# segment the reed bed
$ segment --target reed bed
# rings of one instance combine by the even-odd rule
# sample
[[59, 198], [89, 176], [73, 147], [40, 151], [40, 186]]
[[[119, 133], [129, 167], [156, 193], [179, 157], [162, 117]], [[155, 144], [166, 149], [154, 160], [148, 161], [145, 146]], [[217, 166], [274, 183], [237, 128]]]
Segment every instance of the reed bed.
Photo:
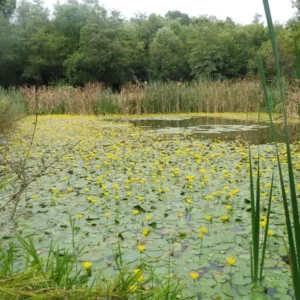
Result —
[[0, 131], [1, 133], [7, 129], [11, 128], [11, 127], [17, 119], [21, 118], [27, 110], [26, 101], [24, 101], [21, 95], [18, 91], [14, 89], [9, 91], [0, 88]]
[[[260, 106], [260, 110], [266, 110], [260, 81], [247, 79], [229, 82], [220, 82], [204, 81], [184, 83], [176, 82], [154, 82], [146, 85], [134, 84], [129, 84], [123, 87], [120, 93], [114, 92], [100, 84], [89, 84], [82, 88], [69, 86], [47, 87], [39, 87], [38, 89], [31, 87], [13, 88], [6, 92], [4, 97], [14, 99], [19, 103], [22, 103], [28, 113], [33, 114], [37, 112], [40, 114], [85, 114], [137, 114], [206, 112], [212, 113], [233, 112], [257, 112]], [[286, 85], [287, 100], [289, 113], [293, 115], [299, 114], [299, 104], [300, 86], [298, 82]], [[280, 112], [281, 110], [278, 92], [271, 84], [269, 88], [273, 103], [274, 112]]]

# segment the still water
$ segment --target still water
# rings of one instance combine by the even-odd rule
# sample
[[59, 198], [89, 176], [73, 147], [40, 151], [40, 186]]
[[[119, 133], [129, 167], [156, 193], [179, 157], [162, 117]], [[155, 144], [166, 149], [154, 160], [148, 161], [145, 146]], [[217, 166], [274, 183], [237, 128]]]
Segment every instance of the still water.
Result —
[[[226, 140], [234, 140], [238, 139], [247, 141], [254, 144], [263, 144], [270, 143], [274, 140], [271, 135], [271, 129], [269, 124], [259, 124], [247, 121], [243, 121], [209, 117], [173, 117], [165, 118], [161, 117], [155, 118], [143, 118], [131, 121], [135, 126], [140, 126], [147, 130], [155, 131], [161, 134], [175, 134], [190, 135], [196, 138], [200, 138], [209, 139], [207, 138]], [[289, 125], [289, 130], [292, 142], [300, 139], [300, 123]], [[275, 126], [277, 141], [284, 143], [283, 124], [276, 124]]]

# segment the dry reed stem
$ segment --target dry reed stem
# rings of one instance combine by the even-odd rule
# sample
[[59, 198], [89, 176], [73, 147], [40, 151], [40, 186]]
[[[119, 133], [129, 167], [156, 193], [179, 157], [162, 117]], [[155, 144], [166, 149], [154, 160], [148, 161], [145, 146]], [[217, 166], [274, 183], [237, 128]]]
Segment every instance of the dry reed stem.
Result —
[[[164, 83], [153, 83], [144, 86], [135, 84], [128, 84], [122, 88], [121, 93], [114, 93], [100, 84], [89, 84], [82, 88], [76, 88], [68, 86], [58, 87], [40, 87], [36, 93], [34, 88], [20, 88], [19, 91], [28, 105], [28, 113], [35, 114], [36, 100], [38, 100], [37, 108], [40, 113], [90, 114], [113, 113], [109, 111], [112, 106], [119, 107], [120, 112], [124, 114], [159, 113], [202, 112], [213, 112], [217, 113], [226, 112], [257, 112], [259, 105], [262, 106], [264, 102], [260, 81], [246, 79], [229, 82], [209, 82], [205, 81], [201, 82], [181, 83], [172, 82]], [[289, 114], [295, 115], [299, 112], [300, 86], [297, 81], [292, 84], [288, 85], [287, 98]], [[105, 105], [108, 105], [105, 112], [102, 111]], [[278, 96], [273, 88], [275, 98]]]

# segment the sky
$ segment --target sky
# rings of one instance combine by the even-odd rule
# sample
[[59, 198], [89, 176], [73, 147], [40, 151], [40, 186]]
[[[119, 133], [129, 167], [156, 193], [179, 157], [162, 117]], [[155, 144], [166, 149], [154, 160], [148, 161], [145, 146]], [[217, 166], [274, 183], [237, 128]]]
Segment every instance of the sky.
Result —
[[[163, 15], [170, 10], [178, 10], [191, 16], [208, 15], [213, 15], [220, 19], [224, 19], [227, 17], [231, 17], [235, 22], [243, 24], [251, 23], [256, 12], [257, 13], [264, 15], [262, 0], [99, 0], [99, 4], [109, 10], [114, 9], [118, 10], [128, 19], [138, 12], [150, 14], [153, 13]], [[291, 0], [269, 0], [273, 18], [273, 21], [279, 21], [280, 23], [284, 23], [293, 16], [294, 12], [292, 5]], [[50, 7], [58, 0], [44, 0], [47, 6]], [[60, 0], [60, 4], [65, 1]]]

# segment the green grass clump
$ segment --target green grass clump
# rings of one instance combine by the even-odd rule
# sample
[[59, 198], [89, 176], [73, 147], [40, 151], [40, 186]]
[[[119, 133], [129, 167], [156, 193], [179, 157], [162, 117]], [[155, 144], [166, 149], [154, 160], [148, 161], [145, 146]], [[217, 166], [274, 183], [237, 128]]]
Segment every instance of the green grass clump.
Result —
[[[92, 266], [87, 269], [84, 268], [84, 265], [77, 261], [77, 256], [59, 248], [55, 248], [55, 244], [52, 242], [47, 253], [41, 254], [37, 249], [32, 238], [25, 239], [19, 235], [15, 240], [0, 248], [0, 299], [4, 300], [23, 299], [94, 299], [98, 297], [105, 299], [127, 299], [131, 297], [142, 299], [176, 299], [180, 292], [180, 286], [175, 281], [169, 280], [163, 281], [150, 270], [149, 275], [145, 281], [143, 277], [143, 286], [139, 285], [139, 279], [145, 266], [141, 265], [141, 270], [134, 272], [128, 270], [120, 264], [120, 259], [121, 253], [115, 256], [115, 260], [118, 271], [116, 276], [112, 279], [105, 278], [100, 273], [93, 277], [93, 281], [89, 280], [92, 273]], [[148, 289], [142, 288], [148, 284]], [[155, 280], [156, 286], [152, 287]]]

